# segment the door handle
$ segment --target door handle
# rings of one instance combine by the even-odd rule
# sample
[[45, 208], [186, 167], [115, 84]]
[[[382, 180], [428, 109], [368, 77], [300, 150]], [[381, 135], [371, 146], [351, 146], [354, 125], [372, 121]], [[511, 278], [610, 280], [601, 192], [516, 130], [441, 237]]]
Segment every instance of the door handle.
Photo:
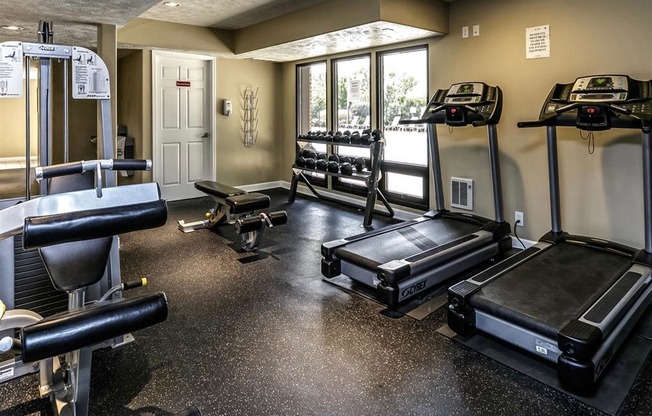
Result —
[[200, 137], [203, 138], [207, 138], [209, 137], [209, 133], [207, 132], [206, 132]]

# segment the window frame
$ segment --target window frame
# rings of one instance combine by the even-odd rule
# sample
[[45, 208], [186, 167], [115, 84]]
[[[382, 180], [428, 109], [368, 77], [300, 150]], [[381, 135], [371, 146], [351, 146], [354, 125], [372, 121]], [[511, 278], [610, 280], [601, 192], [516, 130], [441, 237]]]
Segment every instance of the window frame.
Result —
[[[338, 63], [344, 61], [368, 58], [369, 92], [369, 128], [373, 129], [375, 119], [373, 113], [372, 88], [374, 87], [372, 75], [372, 62], [373, 56], [371, 52], [345, 56], [331, 59], [331, 72], [330, 76], [331, 84], [331, 126], [333, 131], [337, 131], [339, 124], [338, 80], [337, 67]], [[338, 177], [331, 177], [331, 189], [360, 196], [366, 196], [367, 190], [365, 183], [357, 180], [353, 180], [354, 183], [344, 182]], [[349, 147], [344, 145], [333, 145], [332, 149], [335, 154], [340, 154], [340, 147]], [[368, 165], [371, 156], [370, 149], [364, 157]]]
[[[379, 189], [390, 203], [426, 211], [429, 209], [430, 193], [430, 179], [431, 165], [432, 161], [428, 159], [425, 165], [420, 165], [391, 161], [383, 160], [381, 168], [382, 178], [379, 184]], [[376, 108], [377, 120], [384, 120], [384, 102], [383, 57], [390, 55], [418, 51], [425, 51], [426, 55], [426, 94], [425, 98], [427, 103], [430, 98], [429, 84], [430, 72], [429, 44], [422, 44], [405, 47], [384, 50], [376, 52]], [[388, 173], [395, 173], [421, 177], [423, 180], [423, 198], [418, 198], [410, 195], [389, 191], [387, 188], [386, 178]], [[431, 144], [427, 136], [428, 134], [426, 130], [426, 142], [428, 153]], [[385, 132], [385, 128], [384, 123], [379, 123], [380, 128]]]
[[[327, 116], [326, 121], [326, 129], [328, 129], [328, 110], [330, 105], [328, 91], [329, 68], [328, 68], [328, 59], [322, 59], [318, 60], [296, 64], [295, 69], [295, 108], [296, 120], [294, 141], [295, 139], [295, 156], [298, 154], [299, 148], [297, 137], [302, 133], [301, 128], [302, 121], [301, 114], [301, 107], [303, 102], [302, 98], [301, 81], [302, 74], [301, 72], [302, 68], [309, 67], [315, 65], [323, 64], [325, 69], [325, 78], [326, 112]], [[318, 176], [309, 175], [311, 185], [328, 189], [328, 176], [323, 174], [323, 178]], [[328, 146], [326, 150], [328, 151]]]

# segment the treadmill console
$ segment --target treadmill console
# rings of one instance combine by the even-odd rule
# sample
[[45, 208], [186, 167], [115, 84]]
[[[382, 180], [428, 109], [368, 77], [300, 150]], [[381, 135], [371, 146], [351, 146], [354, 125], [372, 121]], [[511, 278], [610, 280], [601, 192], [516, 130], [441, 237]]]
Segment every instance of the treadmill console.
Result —
[[611, 128], [636, 128], [649, 129], [652, 124], [652, 81], [642, 81], [633, 79], [625, 75], [596, 75], [577, 78], [573, 83], [555, 85], [549, 95], [541, 111], [538, 122], [520, 122], [518, 127], [553, 126], [575, 126], [581, 129], [591, 131], [607, 130]]
[[499, 87], [493, 87], [481, 82], [465, 82], [454, 84], [446, 90], [442, 89], [436, 91], [419, 120], [402, 120], [399, 124], [445, 124], [451, 126], [465, 126], [469, 124], [476, 126], [491, 124], [497, 124], [500, 118], [502, 109], [502, 92]]

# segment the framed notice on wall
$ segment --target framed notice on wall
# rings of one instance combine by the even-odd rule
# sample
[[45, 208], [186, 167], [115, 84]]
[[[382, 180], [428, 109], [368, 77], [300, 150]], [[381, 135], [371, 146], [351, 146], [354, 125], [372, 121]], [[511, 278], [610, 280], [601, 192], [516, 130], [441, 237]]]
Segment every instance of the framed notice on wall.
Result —
[[526, 29], [526, 59], [531, 59], [546, 58], [550, 57], [550, 42], [549, 25], [527, 28]]

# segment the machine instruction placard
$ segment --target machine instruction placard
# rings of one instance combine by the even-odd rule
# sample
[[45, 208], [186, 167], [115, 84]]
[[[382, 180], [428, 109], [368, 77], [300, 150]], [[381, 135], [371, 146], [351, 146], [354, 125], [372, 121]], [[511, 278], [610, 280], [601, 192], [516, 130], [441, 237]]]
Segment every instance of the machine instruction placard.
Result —
[[78, 99], [110, 99], [110, 87], [108, 70], [105, 64], [94, 52], [82, 47], [73, 47], [72, 60], [72, 90], [73, 98]]
[[526, 59], [546, 58], [550, 57], [550, 40], [549, 25], [527, 28], [526, 29]]
[[23, 55], [22, 42], [4, 42], [0, 44], [0, 98], [18, 98], [23, 96]]

